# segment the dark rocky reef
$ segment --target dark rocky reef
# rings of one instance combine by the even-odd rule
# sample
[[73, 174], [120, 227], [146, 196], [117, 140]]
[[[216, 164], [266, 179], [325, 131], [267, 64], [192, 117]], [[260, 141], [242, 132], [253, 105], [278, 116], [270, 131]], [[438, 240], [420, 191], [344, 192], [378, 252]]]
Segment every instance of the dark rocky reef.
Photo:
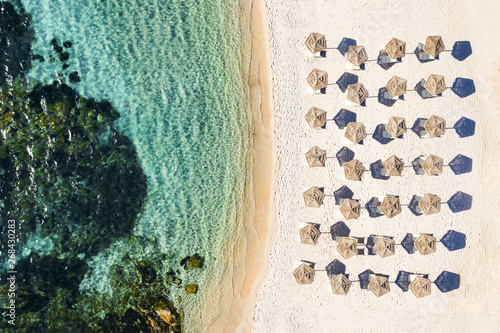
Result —
[[7, 81], [11, 81], [16, 78], [21, 77], [31, 69], [31, 46], [34, 39], [34, 32], [31, 26], [30, 16], [26, 14], [23, 8], [20, 9], [20, 13], [18, 13], [13, 5], [8, 2], [0, 1], [0, 64], [3, 64], [0, 68], [0, 85]]

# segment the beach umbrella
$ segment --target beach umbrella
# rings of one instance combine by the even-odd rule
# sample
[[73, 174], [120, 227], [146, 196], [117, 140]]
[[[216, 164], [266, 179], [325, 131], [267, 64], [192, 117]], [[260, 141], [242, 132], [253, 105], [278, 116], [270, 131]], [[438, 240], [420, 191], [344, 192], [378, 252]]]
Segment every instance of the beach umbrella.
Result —
[[330, 282], [332, 289], [333, 294], [342, 295], [347, 295], [352, 284], [351, 281], [343, 274], [341, 273], [337, 275], [330, 279]]
[[352, 122], [347, 125], [344, 136], [352, 142], [357, 144], [358, 143], [363, 140], [367, 136], [365, 127], [363, 123], [359, 122]]
[[383, 166], [387, 176], [401, 176], [403, 171], [404, 171], [404, 164], [403, 160], [394, 155], [393, 155], [387, 159], [383, 162]]
[[433, 115], [424, 123], [424, 127], [428, 133], [431, 138], [439, 136], [444, 135], [446, 126], [446, 123], [444, 119], [440, 117]]
[[305, 155], [305, 156], [310, 167], [323, 167], [325, 166], [326, 156], [326, 151], [323, 150], [316, 146], [315, 146], [309, 150]]
[[310, 245], [316, 245], [321, 234], [319, 230], [312, 224], [308, 223], [308, 224], [299, 230], [300, 238], [302, 243]]
[[390, 196], [386, 196], [383, 200], [379, 208], [381, 212], [385, 214], [388, 218], [392, 218], [402, 212], [400, 201], [398, 197]]
[[427, 255], [435, 252], [436, 250], [436, 238], [430, 235], [423, 233], [415, 240], [414, 245], [420, 253], [422, 255]]
[[390, 292], [390, 287], [388, 278], [382, 275], [373, 275], [371, 280], [368, 285], [368, 288], [375, 296], [379, 297], [384, 295]]
[[385, 127], [386, 131], [390, 133], [395, 138], [399, 137], [407, 131], [405, 119], [406, 118], [393, 116], [391, 117], [390, 117], [388, 122], [386, 126]]
[[294, 270], [293, 274], [298, 284], [310, 284], [313, 282], [315, 273], [314, 269], [309, 265], [305, 263], [303, 263], [298, 267]]
[[395, 59], [404, 57], [405, 56], [406, 48], [406, 42], [403, 41], [397, 38], [392, 38], [389, 42], [385, 47], [385, 49], [391, 58]]
[[347, 99], [352, 102], [356, 104], [361, 105], [369, 95], [367, 90], [363, 84], [361, 83], [356, 83], [354, 84], [350, 84], [347, 89]]
[[345, 259], [347, 259], [357, 255], [357, 239], [348, 237], [343, 237], [339, 242], [336, 249], [339, 254]]
[[365, 47], [360, 45], [356, 46], [353, 45], [349, 47], [346, 57], [346, 60], [359, 67], [360, 66], [368, 59], [367, 53]]
[[441, 200], [438, 196], [431, 194], [428, 193], [424, 195], [424, 196], [419, 202], [418, 204], [420, 208], [421, 208], [425, 215], [429, 215], [438, 213], [440, 212], [441, 204]]
[[308, 207], [314, 207], [319, 208], [322, 204], [325, 197], [325, 195], [321, 190], [314, 186], [307, 190], [307, 191], [303, 192], [303, 196], [305, 204]]
[[366, 169], [365, 168], [357, 159], [353, 159], [343, 165], [344, 168], [345, 178], [349, 180], [360, 181]]
[[400, 96], [405, 94], [407, 90], [407, 80], [398, 76], [393, 76], [387, 83], [385, 87], [386, 87], [387, 91], [394, 97]]
[[427, 296], [431, 294], [431, 281], [428, 279], [421, 276], [416, 276], [411, 283], [410, 282], [409, 288], [412, 292], [417, 298], [421, 298]]
[[328, 83], [328, 76], [327, 72], [317, 69], [313, 69], [312, 71], [307, 78], [307, 81], [313, 90], [319, 90], [327, 87]]
[[395, 254], [395, 242], [393, 239], [386, 237], [380, 237], [377, 241], [374, 246], [374, 248], [381, 258], [384, 258]]
[[426, 38], [426, 41], [424, 46], [423, 49], [426, 53], [435, 58], [436, 57], [445, 49], [445, 46], [441, 36], [430, 36]]
[[325, 35], [319, 33], [315, 33], [313, 32], [306, 38], [305, 45], [309, 51], [313, 54], [320, 52], [326, 49], [326, 42]]
[[424, 85], [424, 88], [431, 93], [431, 94], [435, 96], [441, 93], [446, 90], [447, 87], [444, 78], [444, 76], [435, 74], [431, 74], [428, 78]]
[[307, 122], [311, 128], [319, 128], [324, 126], [326, 122], [326, 112], [323, 110], [316, 107], [312, 107], [307, 113], [305, 116], [305, 118]]
[[338, 205], [340, 205], [342, 200], [347, 198], [352, 199], [352, 198], [354, 194], [347, 186], [344, 185], [338, 189], [334, 191], [335, 204]]
[[443, 159], [439, 157], [432, 154], [430, 154], [421, 165], [422, 167], [429, 176], [440, 174], [443, 172]]
[[347, 198], [342, 205], [341, 204], [340, 210], [345, 219], [348, 220], [358, 218], [360, 217], [360, 213], [361, 205], [360, 203], [354, 200]]

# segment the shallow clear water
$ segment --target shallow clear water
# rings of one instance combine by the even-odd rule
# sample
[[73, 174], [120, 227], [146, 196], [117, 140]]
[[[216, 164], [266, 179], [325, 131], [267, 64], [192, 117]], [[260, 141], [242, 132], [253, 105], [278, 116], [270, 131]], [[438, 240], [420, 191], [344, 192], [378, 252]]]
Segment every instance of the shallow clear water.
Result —
[[107, 276], [109, 266], [115, 263], [126, 254], [133, 260], [145, 259], [159, 253], [166, 253], [165, 266], [177, 269], [179, 260], [188, 255], [199, 253], [206, 258], [207, 269], [202, 272], [181, 273], [185, 282], [200, 283], [217, 262], [212, 257], [231, 232], [243, 197], [246, 148], [248, 136], [248, 110], [246, 89], [242, 65], [239, 7], [235, 0], [130, 0], [21, 0], [27, 11], [31, 16], [37, 39], [34, 45], [34, 53], [43, 55], [47, 61], [41, 63], [35, 60], [29, 76], [43, 82], [52, 82], [62, 70], [60, 61], [50, 62], [50, 57], [56, 55], [49, 43], [55, 36], [61, 41], [72, 40], [68, 71], [78, 71], [82, 81], [71, 85], [83, 96], [109, 100], [121, 115], [117, 125], [135, 144], [141, 164], [148, 181], [147, 200], [133, 233], [143, 237], [140, 242], [118, 241], [96, 257], [86, 258], [93, 271], [82, 283], [81, 289], [92, 289], [104, 295], [111, 293]]

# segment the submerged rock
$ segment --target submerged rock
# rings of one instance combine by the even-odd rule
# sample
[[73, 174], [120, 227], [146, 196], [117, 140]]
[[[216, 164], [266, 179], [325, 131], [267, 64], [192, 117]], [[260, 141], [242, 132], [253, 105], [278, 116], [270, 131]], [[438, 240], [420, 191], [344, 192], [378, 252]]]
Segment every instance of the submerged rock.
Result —
[[198, 290], [198, 285], [196, 284], [190, 284], [192, 285], [187, 285], [184, 287], [187, 294], [196, 294]]
[[72, 46], [72, 42], [70, 41], [65, 41], [64, 43], [63, 41], [63, 46], [66, 48], [71, 48]]
[[80, 77], [79, 76], [77, 71], [75, 71], [69, 74], [69, 79], [71, 83], [77, 83], [81, 81]]
[[180, 265], [184, 267], [184, 269], [197, 268], [201, 269], [203, 266], [205, 259], [198, 254], [197, 253], [193, 255], [186, 257], [180, 261]]
[[149, 284], [155, 281], [156, 277], [156, 272], [150, 263], [146, 261], [141, 261], [137, 264], [136, 268], [139, 273], [141, 276], [141, 282], [144, 283]]

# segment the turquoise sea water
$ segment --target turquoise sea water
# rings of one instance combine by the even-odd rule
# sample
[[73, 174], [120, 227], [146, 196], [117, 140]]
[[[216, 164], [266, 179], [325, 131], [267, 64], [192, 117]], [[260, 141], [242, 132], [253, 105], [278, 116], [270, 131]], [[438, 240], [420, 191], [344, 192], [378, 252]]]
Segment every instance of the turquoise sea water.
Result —
[[[179, 272], [184, 282], [199, 283], [202, 288], [211, 286], [207, 279], [218, 263], [213, 257], [232, 232], [243, 197], [249, 124], [247, 92], [242, 47], [240, 8], [235, 0], [130, 0], [22, 0], [25, 10], [32, 15], [32, 25], [36, 34], [34, 53], [45, 56], [46, 62], [34, 61], [29, 77], [47, 83], [52, 82], [62, 70], [60, 62], [51, 63], [49, 59], [53, 53], [50, 42], [55, 36], [61, 41], [72, 40], [68, 71], [78, 71], [82, 82], [70, 85], [83, 97], [109, 100], [122, 116], [117, 121], [118, 127], [135, 145], [141, 165], [147, 177], [148, 189], [147, 199], [133, 232], [137, 237], [134, 242], [118, 240], [96, 256], [86, 259], [92, 270], [82, 282], [81, 289], [94, 292], [104, 299], [113, 298], [108, 279], [109, 267], [125, 257], [131, 260], [145, 260], [159, 253], [165, 253], [161, 275], [170, 268], [179, 269], [179, 261], [185, 256], [199, 253], [206, 258], [206, 269], [199, 272]], [[190, 320], [189, 310], [200, 309], [198, 294], [187, 301], [186, 321]], [[174, 292], [186, 297], [183, 289]]]

